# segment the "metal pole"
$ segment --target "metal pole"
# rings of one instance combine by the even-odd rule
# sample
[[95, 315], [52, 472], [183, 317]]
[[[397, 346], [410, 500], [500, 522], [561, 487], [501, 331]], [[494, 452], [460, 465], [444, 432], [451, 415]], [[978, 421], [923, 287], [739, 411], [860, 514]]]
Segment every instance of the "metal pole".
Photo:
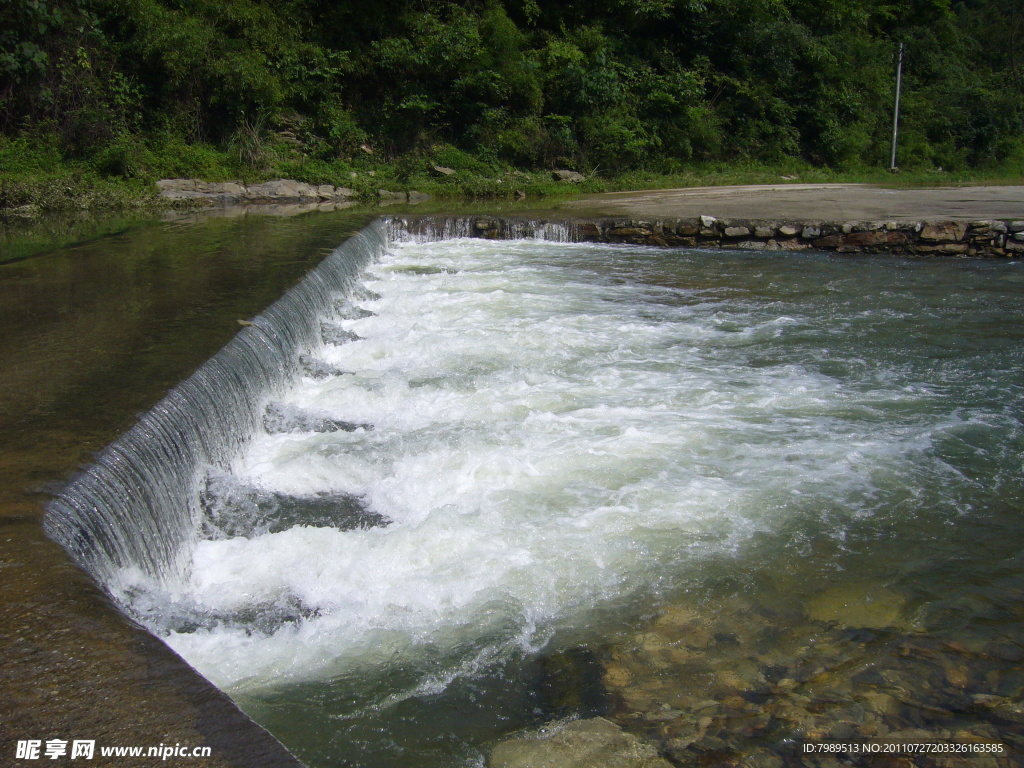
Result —
[[890, 172], [898, 172], [896, 164], [897, 144], [899, 117], [901, 86], [904, 49], [904, 45], [901, 41], [899, 45], [894, 113], [892, 137], [892, 146]]

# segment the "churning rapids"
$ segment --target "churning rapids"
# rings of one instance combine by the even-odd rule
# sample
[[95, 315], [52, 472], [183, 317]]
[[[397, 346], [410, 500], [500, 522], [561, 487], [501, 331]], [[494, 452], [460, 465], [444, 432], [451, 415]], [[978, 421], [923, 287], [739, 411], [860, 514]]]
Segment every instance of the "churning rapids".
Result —
[[1015, 313], [1024, 277], [1014, 267], [783, 254], [707, 253], [524, 240], [493, 242], [462, 238], [417, 242], [378, 225], [354, 239], [113, 446], [51, 507], [49, 529], [140, 620], [210, 679], [269, 720], [310, 712], [325, 748], [310, 750], [314, 764], [344, 764], [346, 745], [326, 730], [429, 696], [547, 648], [592, 642], [675, 593], [695, 588], [704, 572], [800, 560], [822, 540], [842, 552], [849, 537], [917, 537], [1021, 497], [1021, 340], [993, 329]]

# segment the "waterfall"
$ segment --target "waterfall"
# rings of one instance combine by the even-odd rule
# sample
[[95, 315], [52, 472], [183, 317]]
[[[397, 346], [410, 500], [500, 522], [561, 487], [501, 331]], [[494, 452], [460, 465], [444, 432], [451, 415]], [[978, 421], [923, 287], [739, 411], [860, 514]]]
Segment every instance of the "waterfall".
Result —
[[321, 319], [332, 311], [332, 296], [349, 291], [359, 272], [387, 246], [387, 225], [379, 220], [342, 244], [300, 282], [240, 332], [229, 343], [150, 410], [132, 428], [100, 453], [93, 464], [72, 480], [48, 506], [43, 524], [48, 535], [64, 547], [74, 561], [110, 589], [115, 585], [118, 572], [127, 568], [163, 587], [180, 580], [186, 571], [190, 550], [197, 537], [200, 484], [209, 469], [224, 468], [262, 425], [262, 416], [269, 397], [297, 374], [300, 353], [319, 337]]
[[393, 241], [425, 243], [442, 240], [480, 236], [486, 231], [491, 238], [506, 240], [538, 240], [554, 242], [576, 242], [580, 240], [577, 224], [573, 222], [551, 221], [540, 219], [479, 216], [428, 216], [390, 217], [387, 222], [389, 238]]
[[211, 470], [224, 469], [263, 425], [263, 414], [270, 398], [298, 373], [300, 355], [320, 337], [322, 320], [334, 311], [331, 297], [350, 290], [359, 272], [385, 249], [388, 242], [431, 241], [480, 235], [480, 222], [485, 220], [500, 239], [530, 239], [566, 242], [575, 238], [573, 225], [541, 220], [465, 216], [461, 217], [394, 217], [378, 220], [340, 246], [298, 284], [239, 332], [229, 343], [143, 416], [136, 425], [100, 453], [93, 464], [72, 480], [48, 506], [43, 526], [50, 537], [63, 546], [75, 562], [113, 591], [120, 572], [129, 571], [163, 588], [173, 587], [187, 573], [190, 554], [200, 528], [200, 496], [202, 483]]

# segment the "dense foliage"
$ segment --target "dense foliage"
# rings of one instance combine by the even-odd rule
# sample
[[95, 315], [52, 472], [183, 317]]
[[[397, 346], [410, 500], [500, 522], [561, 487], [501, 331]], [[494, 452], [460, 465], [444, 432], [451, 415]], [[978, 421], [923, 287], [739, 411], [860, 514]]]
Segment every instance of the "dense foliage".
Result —
[[897, 42], [907, 45], [900, 165], [951, 169], [1024, 165], [1024, 0], [558, 0], [377, 0], [367, 3], [338, 0], [6, 0], [0, 7], [0, 140], [9, 157], [81, 158], [107, 176], [216, 175], [220, 157], [231, 156], [239, 169], [266, 167], [271, 153], [324, 174], [369, 154], [421, 165], [429, 161], [459, 167], [498, 163], [534, 169], [568, 166], [589, 172], [676, 172], [696, 162], [798, 160], [838, 169], [887, 166]]

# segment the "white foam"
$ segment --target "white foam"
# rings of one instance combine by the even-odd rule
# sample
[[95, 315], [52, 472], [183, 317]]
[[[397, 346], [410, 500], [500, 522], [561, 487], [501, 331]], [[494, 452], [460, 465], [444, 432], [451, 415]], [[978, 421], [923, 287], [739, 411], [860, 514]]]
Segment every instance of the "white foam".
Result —
[[372, 431], [260, 436], [235, 463], [238, 480], [289, 495], [339, 491], [361, 496], [372, 510], [394, 521], [389, 527], [350, 531], [302, 526], [254, 538], [199, 542], [194, 554], [191, 580], [181, 592], [214, 614], [296, 599], [316, 613], [268, 634], [228, 626], [169, 634], [167, 641], [221, 687], [251, 688], [339, 674], [339, 670], [422, 648], [470, 645], [477, 649], [541, 642], [554, 626], [579, 620], [600, 603], [620, 599], [708, 554], [732, 551], [754, 534], [811, 508], [810, 497], [834, 510], [831, 526], [871, 508], [856, 503], [880, 483], [903, 482], [898, 459], [916, 435], [890, 436], [881, 420], [848, 417], [911, 396], [894, 388], [858, 392], [796, 360], [761, 368], [750, 365], [750, 353], [808, 331], [808, 320], [701, 286], [689, 289], [613, 280], [587, 263], [613, 257], [599, 247], [452, 241], [395, 246], [365, 284], [382, 298], [360, 304], [377, 315], [341, 323], [363, 340], [317, 351], [326, 361], [356, 375], [300, 382], [282, 399], [338, 419], [375, 425]]

